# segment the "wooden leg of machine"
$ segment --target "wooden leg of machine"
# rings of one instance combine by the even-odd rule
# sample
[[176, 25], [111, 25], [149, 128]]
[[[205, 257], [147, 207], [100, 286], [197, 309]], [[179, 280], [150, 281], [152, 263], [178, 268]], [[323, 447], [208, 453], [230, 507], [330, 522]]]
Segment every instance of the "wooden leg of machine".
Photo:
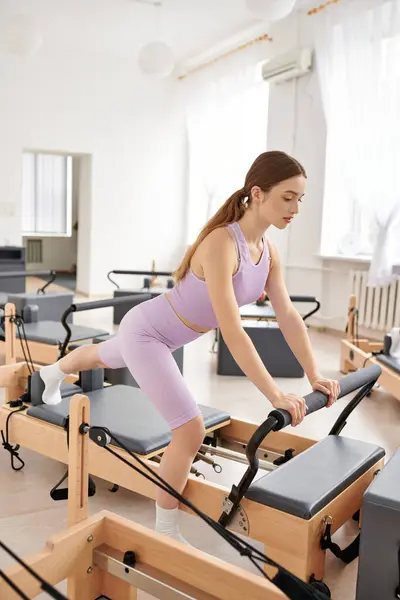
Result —
[[[72, 397], [69, 426], [69, 446], [68, 477], [68, 526], [70, 527], [88, 518], [88, 447], [89, 437], [80, 432], [81, 423], [89, 423], [90, 415], [90, 407], [88, 398], [80, 393]], [[86, 540], [82, 539], [76, 550], [81, 558], [75, 569], [67, 581], [67, 595], [70, 600], [78, 600], [95, 599], [101, 595], [102, 573], [92, 565], [93, 541], [90, 537]]]

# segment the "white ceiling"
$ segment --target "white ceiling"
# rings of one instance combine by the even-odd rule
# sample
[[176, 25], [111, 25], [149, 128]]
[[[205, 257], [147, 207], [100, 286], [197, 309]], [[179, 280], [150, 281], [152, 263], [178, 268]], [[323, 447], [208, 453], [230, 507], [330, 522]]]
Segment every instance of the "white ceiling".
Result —
[[[171, 45], [178, 60], [182, 61], [207, 51], [213, 46], [223, 40], [261, 23], [246, 9], [245, 0], [164, 0], [161, 9], [131, 0], [1, 0], [0, 5], [0, 19], [4, 20], [7, 15], [21, 13], [33, 15], [36, 19], [44, 38], [43, 51], [55, 52], [61, 50], [98, 52], [135, 58], [140, 47], [147, 42], [156, 39], [158, 28], [159, 36]], [[157, 29], [157, 14], [159, 23]], [[298, 0], [302, 4], [304, 0]]]

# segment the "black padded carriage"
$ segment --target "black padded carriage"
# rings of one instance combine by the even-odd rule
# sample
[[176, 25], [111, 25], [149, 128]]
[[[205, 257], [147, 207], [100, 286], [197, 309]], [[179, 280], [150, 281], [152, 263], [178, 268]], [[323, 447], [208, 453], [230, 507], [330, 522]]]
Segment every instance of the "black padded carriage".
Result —
[[394, 371], [400, 374], [400, 360], [393, 357], [394, 356], [383, 354], [377, 354], [376, 357], [377, 360]]
[[[119, 385], [114, 385], [86, 393], [90, 401], [90, 421], [92, 426], [105, 426], [133, 452], [140, 455], [147, 455], [160, 450], [168, 445], [172, 438], [169, 426], [157, 410], [140, 389], [131, 386]], [[54, 405], [41, 404], [37, 406], [33, 406], [26, 411], [28, 415], [64, 428], [69, 414], [69, 406], [72, 393], [67, 397], [63, 397], [61, 403]], [[208, 406], [199, 405], [204, 419], [205, 428], [208, 429], [230, 421], [230, 415], [224, 411]]]
[[270, 507], [296, 516], [308, 520], [365, 473], [385, 455], [385, 450], [373, 444], [336, 435], [329, 435], [293, 458], [282, 467], [253, 482], [245, 494], [247, 498]]

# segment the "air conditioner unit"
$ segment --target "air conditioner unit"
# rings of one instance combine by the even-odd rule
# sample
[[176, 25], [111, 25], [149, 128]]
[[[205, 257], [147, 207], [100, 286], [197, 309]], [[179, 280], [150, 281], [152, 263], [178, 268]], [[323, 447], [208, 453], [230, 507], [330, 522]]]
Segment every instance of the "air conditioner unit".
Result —
[[286, 81], [303, 76], [310, 72], [312, 68], [312, 61], [313, 55], [311, 49], [300, 49], [271, 59], [262, 64], [262, 77], [265, 81], [274, 82], [281, 82]]

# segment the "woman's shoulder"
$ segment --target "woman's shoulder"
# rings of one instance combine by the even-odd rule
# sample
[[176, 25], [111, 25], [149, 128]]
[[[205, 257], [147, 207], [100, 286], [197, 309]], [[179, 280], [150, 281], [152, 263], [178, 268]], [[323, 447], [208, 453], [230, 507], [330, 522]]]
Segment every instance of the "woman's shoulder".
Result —
[[200, 245], [204, 248], [210, 249], [214, 249], [221, 248], [221, 246], [228, 246], [232, 241], [232, 235], [230, 231], [228, 226], [220, 226], [216, 228], [209, 232], [203, 240]]
[[194, 256], [195, 261], [198, 260], [201, 264], [204, 262], [216, 262], [233, 263], [236, 259], [235, 247], [231, 232], [227, 226], [220, 226], [209, 232], [199, 245]]

